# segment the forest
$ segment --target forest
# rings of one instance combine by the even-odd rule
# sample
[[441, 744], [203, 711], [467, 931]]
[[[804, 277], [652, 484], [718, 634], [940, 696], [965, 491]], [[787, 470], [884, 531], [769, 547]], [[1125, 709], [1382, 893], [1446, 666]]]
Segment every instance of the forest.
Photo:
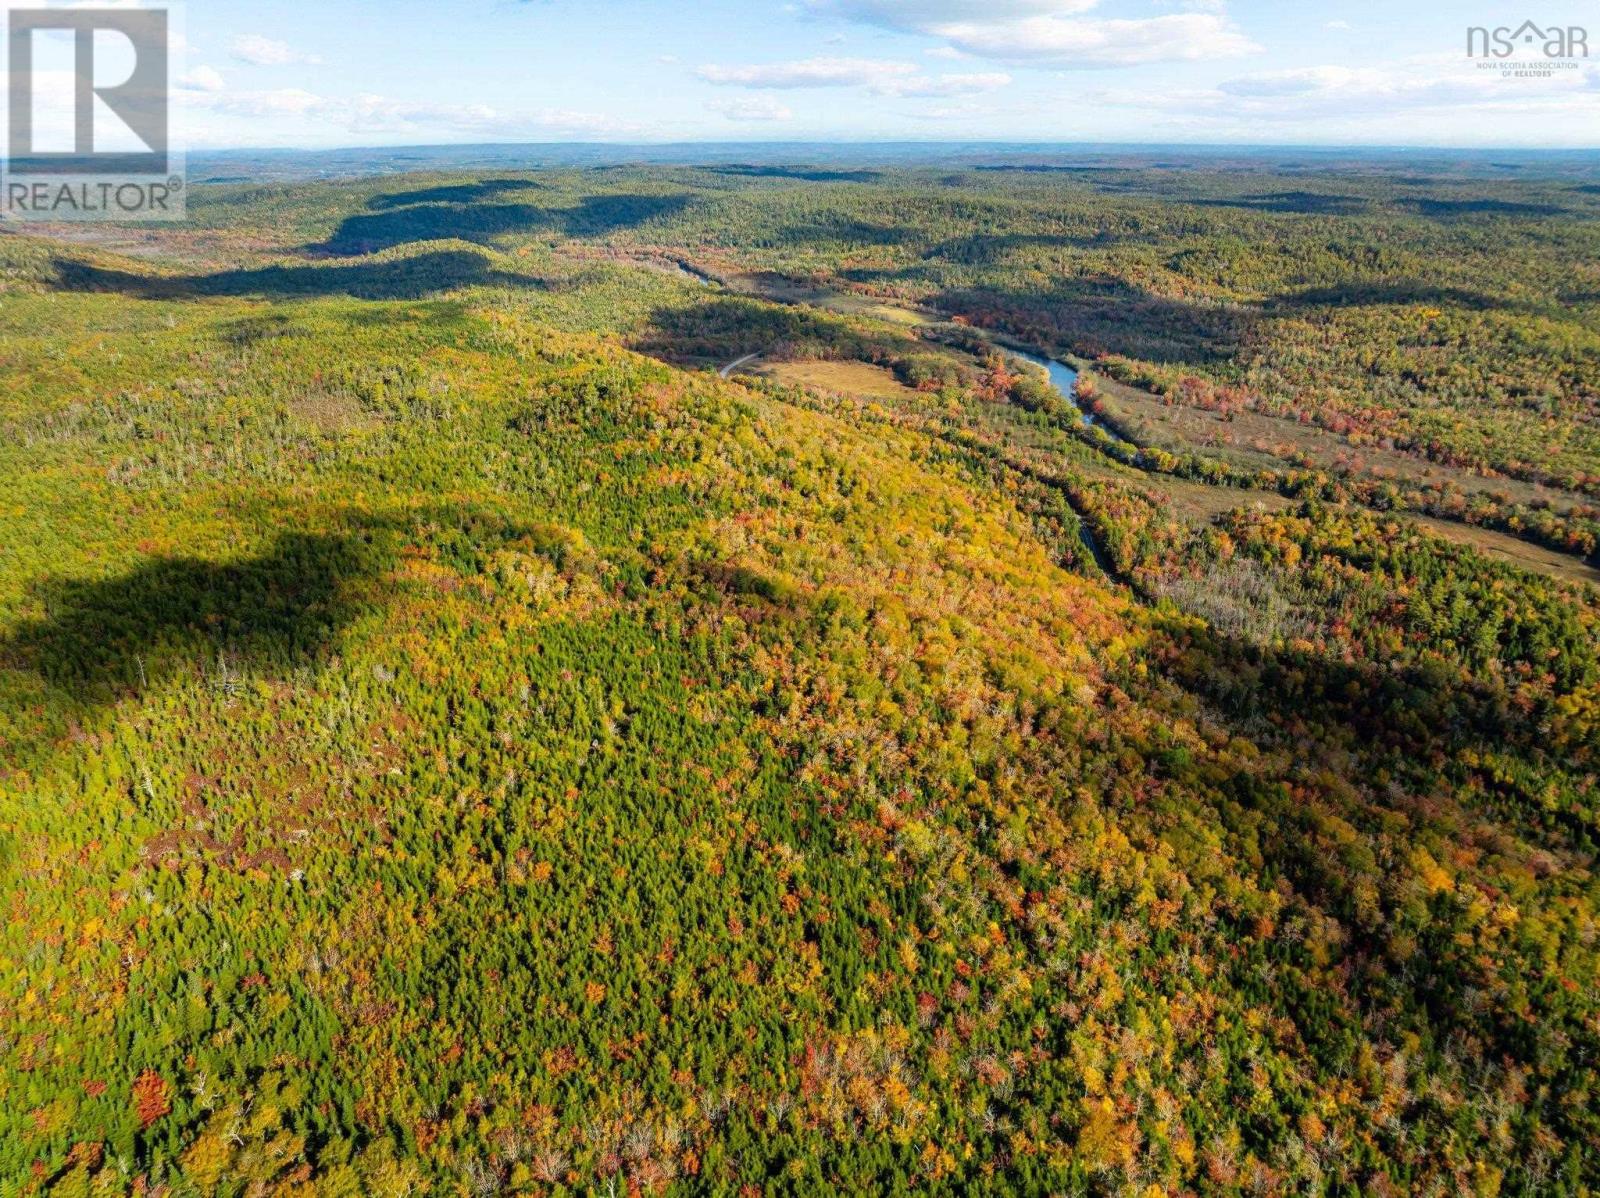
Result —
[[[184, 226], [0, 227], [0, 864], [0, 1193], [11, 1196], [662, 1194], [1593, 1195], [1600, 1181], [1600, 196], [1600, 179], [1530, 170], [1042, 163], [955, 166], [606, 165], [195, 184]], [[1065, 390], [1019, 352], [1071, 368]]]

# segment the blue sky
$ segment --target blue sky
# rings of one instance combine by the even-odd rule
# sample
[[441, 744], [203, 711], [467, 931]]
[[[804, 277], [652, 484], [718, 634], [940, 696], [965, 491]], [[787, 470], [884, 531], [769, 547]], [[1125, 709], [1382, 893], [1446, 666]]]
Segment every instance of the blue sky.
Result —
[[[1589, 147], [1600, 145], [1600, 4], [1562, 0], [1467, 2], [1232, 0], [642, 0], [191, 0], [185, 9], [183, 123], [190, 147], [327, 146], [541, 140], [666, 141], [683, 140], [950, 139]], [[1545, 78], [1515, 77], [1466, 57], [1467, 26], [1519, 25], [1529, 17], [1545, 25], [1590, 25], [1596, 53]]]

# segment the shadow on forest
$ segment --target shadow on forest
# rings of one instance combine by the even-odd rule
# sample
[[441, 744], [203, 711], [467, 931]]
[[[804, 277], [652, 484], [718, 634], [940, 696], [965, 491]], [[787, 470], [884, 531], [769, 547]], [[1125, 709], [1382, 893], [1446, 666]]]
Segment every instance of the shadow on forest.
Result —
[[515, 191], [542, 190], [544, 185], [533, 180], [513, 179], [491, 179], [469, 184], [447, 185], [424, 189], [379, 195], [368, 201], [367, 208], [374, 210], [387, 210], [421, 203], [472, 203]]
[[779, 235], [781, 244], [813, 247], [818, 243], [842, 243], [847, 245], [896, 246], [923, 240], [923, 234], [917, 230], [900, 226], [884, 225], [840, 215], [822, 221], [786, 226]]
[[[226, 693], [255, 677], [280, 675], [338, 649], [343, 633], [358, 618], [385, 606], [391, 588], [376, 585], [398, 560], [405, 537], [425, 534], [447, 563], [470, 569], [487, 544], [502, 545], [525, 531], [497, 514], [468, 510], [412, 513], [402, 517], [351, 515], [342, 527], [328, 532], [283, 531], [260, 554], [232, 561], [213, 561], [185, 556], [155, 556], [123, 574], [101, 579], [46, 579], [33, 584], [30, 599], [45, 612], [0, 635], [0, 693], [13, 689], [14, 679], [30, 676], [42, 683], [48, 699], [44, 711], [58, 718], [82, 714], [134, 694], [147, 693], [181, 676], [202, 679]], [[23, 694], [37, 695], [37, 688], [23, 682]], [[0, 755], [15, 757], [15, 744]]]
[[1526, 309], [1529, 305], [1462, 288], [1437, 285], [1414, 281], [1374, 284], [1353, 283], [1343, 286], [1310, 288], [1274, 296], [1266, 304], [1267, 310], [1322, 306], [1345, 307], [1365, 305], [1405, 305], [1412, 304], [1456, 306], [1478, 311], [1516, 309]]
[[543, 287], [538, 279], [495, 269], [485, 254], [465, 249], [433, 252], [388, 261], [333, 265], [275, 266], [191, 276], [146, 275], [94, 266], [68, 258], [54, 261], [57, 278], [56, 290], [70, 292], [114, 292], [145, 299], [179, 300], [237, 296], [310, 297], [342, 295], [371, 300], [416, 299], [469, 286]]
[[576, 207], [558, 208], [526, 203], [463, 203], [434, 201], [396, 205], [372, 212], [348, 216], [325, 242], [307, 247], [311, 251], [347, 256], [375, 252], [411, 242], [454, 238], [482, 243], [509, 234], [551, 233], [571, 237], [598, 237], [683, 211], [694, 198], [691, 194], [669, 195], [618, 194], [586, 196]]
[[644, 332], [629, 342], [631, 348], [672, 362], [706, 358], [724, 361], [755, 351], [779, 359], [799, 353], [805, 357], [826, 349], [824, 356], [872, 358], [873, 340], [857, 333], [845, 318], [798, 303], [774, 302], [740, 294], [697, 297], [692, 303], [656, 307]]
[[723, 176], [758, 178], [780, 178], [813, 182], [855, 182], [862, 183], [876, 181], [882, 177], [880, 172], [871, 170], [850, 170], [740, 164], [704, 168], [706, 173]]
[[219, 655], [234, 657], [234, 668], [247, 671], [254, 663], [288, 665], [307, 659], [332, 643], [357, 610], [345, 589], [352, 580], [372, 578], [389, 564], [376, 529], [366, 528], [344, 533], [283, 533], [262, 555], [227, 564], [186, 557], [161, 557], [144, 562], [126, 574], [99, 580], [50, 580], [37, 584], [32, 597], [47, 613], [0, 638], [0, 667], [29, 671], [80, 703], [110, 701], [121, 691], [157, 683], [177, 669], [211, 669]]
[[923, 256], [924, 260], [957, 263], [967, 265], [992, 265], [1002, 263], [1012, 252], [1037, 248], [1056, 249], [1105, 248], [1130, 239], [1106, 230], [1101, 230], [1091, 234], [1079, 236], [1063, 234], [976, 234], [948, 240], [927, 251]]
[[1207, 304], [1157, 295], [1114, 278], [1098, 276], [1057, 280], [1051, 289], [1022, 293], [978, 287], [950, 289], [934, 296], [929, 305], [1043, 347], [1063, 345], [1084, 356], [1120, 355], [1157, 364], [1215, 364], [1233, 360], [1263, 318], [1260, 310], [1234, 305]]
[[1358, 215], [1368, 212], [1371, 206], [1369, 201], [1362, 197], [1302, 191], [1288, 191], [1273, 193], [1252, 194], [1233, 198], [1201, 198], [1182, 201], [1200, 206], [1237, 208], [1268, 212], [1313, 215]]
[[[1400, 989], [1425, 1003], [1436, 1035], [1486, 1036], [1503, 1051], [1527, 1034], [1526, 1018], [1513, 1007], [1500, 1009], [1473, 1001], [1482, 978], [1465, 969], [1449, 912], [1406, 915], [1369, 885], [1382, 874], [1381, 839], [1404, 841], [1394, 830], [1441, 821], [1440, 805], [1455, 802], [1424, 783], [1413, 793], [1407, 783], [1409, 765], [1425, 777], [1442, 760], [1489, 759], [1508, 750], [1531, 762], [1544, 754], [1538, 715], [1519, 710], [1503, 691], [1464, 681], [1449, 666], [1412, 666], [1400, 671], [1318, 653], [1276, 649], [1212, 631], [1170, 628], [1169, 677], [1265, 749], [1287, 753], [1311, 777], [1321, 768], [1366, 784], [1347, 794], [1332, 786], [1314, 798], [1280, 778], [1246, 769], [1220, 779], [1216, 818], [1262, 855], [1262, 876], [1283, 878], [1308, 902], [1336, 917], [1345, 931], [1351, 996], [1367, 1019], [1392, 1011]], [[1519, 797], [1515, 789], [1490, 786], [1474, 803], [1494, 808], [1444, 817], [1442, 827], [1484, 816], [1519, 826], [1527, 840], [1587, 856], [1593, 851], [1586, 822]], [[1318, 1057], [1337, 1065], [1344, 1050], [1337, 1037], [1313, 1035], [1325, 1023], [1326, 1007], [1313, 992], [1283, 991]], [[1353, 837], [1332, 846], [1328, 830], [1340, 820], [1379, 840], [1378, 846]], [[1169, 763], [1176, 775], [1192, 767], [1181, 750]]]
[[[1287, 744], [1340, 739], [1327, 734], [1335, 729], [1348, 738], [1333, 746], [1336, 752], [1356, 751], [1410, 761], [1432, 760], [1445, 750], [1455, 755], [1474, 751], [1486, 758], [1509, 750], [1531, 760], [1547, 752], [1543, 713], [1520, 708], [1506, 689], [1463, 678], [1458, 668], [1445, 660], [1415, 662], [1398, 669], [1358, 660], [1353, 662], [1310, 649], [1282, 648], [1210, 629], [1180, 634], [1185, 650], [1173, 658], [1172, 678], [1226, 716], [1258, 730], [1270, 724]], [[1500, 818], [1512, 818], [1547, 836], [1554, 832], [1580, 842], [1590, 834], [1586, 825], [1534, 804], [1494, 813]]]
[[1494, 199], [1477, 199], [1451, 200], [1428, 198], [1407, 198], [1396, 202], [1398, 207], [1411, 210], [1420, 215], [1437, 218], [1450, 218], [1479, 215], [1494, 215], [1536, 217], [1561, 215], [1568, 210], [1558, 205], [1517, 202]]
[[1135, 168], [1121, 166], [1030, 164], [1002, 164], [1000, 165], [979, 165], [972, 168], [977, 172], [994, 173], [1047, 174], [1078, 175], [1103, 175], [1109, 173], [1132, 174]]

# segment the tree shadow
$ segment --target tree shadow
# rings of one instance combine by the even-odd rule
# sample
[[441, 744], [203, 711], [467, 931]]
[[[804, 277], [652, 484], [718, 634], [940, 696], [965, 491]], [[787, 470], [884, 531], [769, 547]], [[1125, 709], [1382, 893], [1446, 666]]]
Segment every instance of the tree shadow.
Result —
[[707, 173], [724, 176], [759, 178], [780, 178], [813, 182], [848, 182], [863, 183], [876, 181], [882, 177], [880, 172], [871, 170], [855, 170], [808, 168], [781, 166], [762, 166], [747, 164], [732, 164], [706, 168]]
[[466, 204], [499, 196], [511, 191], [544, 190], [545, 185], [532, 180], [518, 179], [491, 179], [469, 184], [445, 185], [424, 189], [380, 195], [369, 200], [367, 207], [374, 210], [388, 210], [415, 204], [430, 203]]
[[587, 196], [575, 207], [557, 208], [524, 203], [425, 202], [391, 206], [384, 210], [348, 216], [324, 242], [306, 248], [312, 251], [343, 256], [366, 254], [412, 242], [451, 239], [487, 243], [506, 235], [544, 233], [575, 237], [599, 237], [679, 213], [695, 198], [691, 195], [616, 194]]
[[1200, 206], [1236, 208], [1267, 212], [1312, 215], [1360, 215], [1370, 211], [1371, 205], [1367, 199], [1354, 196], [1303, 191], [1253, 194], [1232, 198], [1193, 199], [1186, 202]]
[[[1209, 629], [1183, 633], [1184, 651], [1172, 659], [1171, 676], [1192, 693], [1204, 697], [1214, 710], [1258, 730], [1271, 726], [1290, 744], [1323, 739], [1328, 729], [1345, 738], [1337, 748], [1395, 761], [1438, 762], [1441, 754], [1487, 757], [1510, 750], [1531, 760], [1546, 758], [1549, 711], [1520, 704], [1505, 688], [1463, 676], [1458, 667], [1440, 658], [1393, 666], [1339, 658], [1311, 648], [1279, 647]], [[1592, 849], [1590, 826], [1568, 813], [1532, 805], [1493, 812], [1520, 827], [1530, 836], [1557, 839], [1574, 848]]]
[[227, 564], [180, 556], [149, 559], [123, 575], [97, 580], [43, 580], [33, 587], [33, 598], [46, 612], [0, 636], [0, 692], [13, 691], [19, 700], [6, 705], [15, 711], [36, 709], [43, 718], [34, 729], [18, 733], [23, 742], [4, 745], [3, 756], [16, 766], [44, 751], [71, 725], [122, 699], [160, 687], [180, 675], [205, 677], [221, 689], [236, 687], [258, 674], [283, 673], [326, 652], [363, 607], [354, 583], [375, 577], [390, 560], [373, 528], [343, 533], [284, 533], [260, 555]]
[[286, 531], [259, 553], [233, 561], [216, 561], [181, 555], [154, 557], [119, 575], [96, 579], [43, 579], [34, 584], [29, 599], [45, 614], [22, 622], [0, 636], [0, 693], [18, 696], [5, 706], [14, 711], [38, 710], [45, 718], [28, 745], [0, 744], [0, 757], [20, 765], [24, 750], [45, 751], [67, 726], [123, 699], [157, 689], [181, 677], [200, 679], [228, 694], [256, 678], [284, 676], [335, 651], [354, 620], [387, 607], [391, 588], [378, 584], [399, 560], [403, 537], [425, 527], [448, 561], [476, 560], [486, 544], [512, 541], [525, 530], [500, 516], [468, 509], [387, 517], [364, 514], [348, 516], [343, 526], [327, 532]]
[[754, 351], [770, 358], [853, 359], [871, 362], [885, 361], [888, 348], [881, 339], [862, 333], [842, 316], [795, 303], [724, 294], [702, 298], [687, 304], [656, 307], [645, 330], [630, 340], [630, 348], [673, 363], [711, 360], [720, 364]]
[[1081, 236], [1062, 234], [974, 234], [945, 241], [927, 252], [924, 259], [968, 265], [993, 265], [1002, 263], [1013, 252], [1035, 248], [1056, 249], [1106, 248], [1127, 239], [1103, 229]]
[[1035, 292], [1021, 292], [976, 286], [950, 289], [936, 295], [930, 305], [1042, 347], [1062, 346], [1084, 356], [1118, 355], [1158, 364], [1201, 365], [1230, 362], [1253, 335], [1263, 316], [1259, 310], [1237, 305], [1206, 304], [1157, 295], [1110, 276], [1059, 279], [1053, 287]]
[[148, 275], [100, 267], [68, 258], [55, 259], [56, 290], [70, 292], [112, 292], [145, 299], [182, 300], [223, 297], [258, 296], [278, 298], [344, 295], [369, 300], [418, 299], [443, 292], [474, 286], [543, 287], [536, 278], [497, 270], [483, 253], [464, 249], [438, 251], [384, 261], [355, 264], [282, 265], [229, 271], [208, 275]]
[[998, 165], [979, 165], [973, 168], [977, 172], [989, 173], [1054, 174], [1073, 176], [1102, 176], [1106, 174], [1132, 174], [1134, 168], [1108, 165], [1005, 164]]
[[1430, 284], [1419, 281], [1397, 281], [1385, 283], [1352, 283], [1339, 286], [1309, 288], [1275, 296], [1266, 304], [1269, 310], [1325, 306], [1332, 307], [1348, 307], [1368, 305], [1449, 305], [1478, 311], [1521, 309], [1529, 306], [1463, 288]]
[[675, 215], [685, 210], [697, 198], [691, 193], [672, 195], [628, 194], [586, 196], [581, 204], [573, 208], [555, 210], [555, 219], [560, 232], [570, 237], [598, 237]]
[[1531, 217], [1544, 217], [1562, 215], [1568, 210], [1558, 205], [1520, 202], [1485, 198], [1456, 200], [1429, 198], [1397, 200], [1397, 206], [1411, 210], [1420, 215], [1441, 219], [1447, 219], [1483, 215]]
[[[1453, 1036], [1484, 1038], [1496, 1057], [1527, 1061], [1535, 1050], [1529, 1022], [1521, 1013], [1473, 1001], [1483, 982], [1477, 948], [1460, 944], [1451, 903], [1420, 909], [1408, 902], [1404, 886], [1372, 888], [1389, 854], [1406, 849], [1411, 828], [1489, 826], [1497, 842], [1511, 844], [1510, 830], [1531, 846], [1567, 855], [1586, 871], [1596, 851], [1589, 818], [1532, 800], [1515, 777], [1482, 766], [1470, 801], [1440, 793], [1440, 779], [1508, 753], [1528, 764], [1546, 762], [1581, 775], [1585, 758], [1555, 759], [1548, 737], [1547, 712], [1526, 707], [1500, 688], [1467, 678], [1443, 663], [1398, 667], [1338, 658], [1323, 652], [1270, 646], [1207, 629], [1169, 626], [1162, 629], [1166, 677], [1252, 741], [1296, 763], [1297, 778], [1336, 777], [1353, 785], [1305, 788], [1269, 773], [1242, 770], [1219, 781], [1212, 800], [1218, 822], [1243, 832], [1260, 856], [1259, 875], [1283, 879], [1311, 904], [1337, 918], [1345, 930], [1350, 994], [1364, 1018], [1388, 1019], [1414, 1002], [1423, 1022], [1416, 1028], [1440, 1044]], [[1551, 1043], [1570, 1035], [1593, 1053], [1600, 1039], [1570, 1008], [1554, 1008]], [[1313, 1002], [1298, 1015], [1308, 1042], [1335, 1064], [1342, 1048], [1318, 1041], [1319, 1005]], [[1329, 835], [1342, 825], [1358, 835]], [[1292, 1006], [1305, 1001], [1285, 992]]]
[[808, 248], [831, 244], [849, 247], [860, 246], [898, 246], [922, 240], [924, 235], [917, 230], [899, 226], [880, 224], [839, 213], [812, 222], [787, 226], [780, 233], [781, 244], [804, 245]]

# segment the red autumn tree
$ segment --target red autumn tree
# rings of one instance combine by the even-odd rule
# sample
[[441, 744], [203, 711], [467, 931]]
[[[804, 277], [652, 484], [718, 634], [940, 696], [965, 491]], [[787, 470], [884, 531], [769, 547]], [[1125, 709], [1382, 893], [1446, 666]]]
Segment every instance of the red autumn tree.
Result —
[[153, 1123], [171, 1112], [170, 1089], [167, 1082], [154, 1070], [146, 1069], [136, 1079], [132, 1088], [132, 1096], [134, 1107], [142, 1128], [147, 1128]]

